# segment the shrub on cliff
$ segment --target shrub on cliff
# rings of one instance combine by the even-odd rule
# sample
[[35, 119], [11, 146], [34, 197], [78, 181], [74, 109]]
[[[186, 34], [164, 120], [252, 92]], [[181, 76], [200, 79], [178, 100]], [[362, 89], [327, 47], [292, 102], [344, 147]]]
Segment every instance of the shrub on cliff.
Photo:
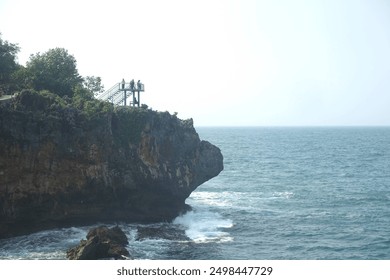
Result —
[[48, 118], [53, 116], [67, 119], [70, 113], [73, 117], [76, 115], [81, 117], [80, 121], [84, 120], [93, 125], [98, 125], [102, 117], [106, 117], [107, 113], [112, 113], [114, 109], [112, 104], [92, 98], [87, 99], [83, 97], [75, 98], [71, 99], [66, 97], [63, 98], [46, 90], [41, 91], [29, 90], [22, 90], [15, 99], [14, 108], [19, 111], [32, 112], [34, 115]]
[[92, 91], [80, 85], [78, 85], [75, 89], [74, 95], [72, 99], [72, 105], [76, 108], [81, 111], [81, 113], [85, 115], [87, 119], [92, 120], [90, 119], [95, 119], [100, 116], [113, 112], [114, 108], [112, 104], [108, 102], [102, 101], [94, 98], [93, 95], [94, 95]]
[[140, 108], [124, 107], [116, 107], [114, 113], [113, 118], [112, 127], [115, 138], [119, 143], [121, 145], [128, 146], [129, 142], [133, 144], [138, 144], [141, 136], [141, 132], [145, 126], [148, 114], [148, 110]]
[[34, 90], [22, 90], [17, 96], [15, 102], [15, 109], [26, 111], [43, 112], [49, 114], [51, 111], [65, 108], [68, 103], [57, 95], [45, 90], [38, 92]]

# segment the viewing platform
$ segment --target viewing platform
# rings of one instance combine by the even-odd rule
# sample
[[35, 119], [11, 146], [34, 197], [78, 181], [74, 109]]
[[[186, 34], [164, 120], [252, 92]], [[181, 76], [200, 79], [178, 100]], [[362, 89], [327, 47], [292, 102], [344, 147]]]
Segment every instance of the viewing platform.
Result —
[[127, 83], [123, 79], [122, 82], [116, 84], [96, 98], [103, 100], [108, 101], [117, 106], [131, 106], [135, 107], [136, 106], [140, 107], [140, 93], [145, 91], [144, 84], [139, 81], [135, 84], [134, 79]]

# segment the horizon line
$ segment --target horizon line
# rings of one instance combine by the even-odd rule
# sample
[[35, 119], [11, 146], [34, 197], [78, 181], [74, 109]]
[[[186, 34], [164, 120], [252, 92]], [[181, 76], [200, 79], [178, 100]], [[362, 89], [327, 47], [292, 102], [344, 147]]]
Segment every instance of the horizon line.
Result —
[[194, 125], [195, 128], [199, 127], [200, 128], [390, 128], [390, 125]]

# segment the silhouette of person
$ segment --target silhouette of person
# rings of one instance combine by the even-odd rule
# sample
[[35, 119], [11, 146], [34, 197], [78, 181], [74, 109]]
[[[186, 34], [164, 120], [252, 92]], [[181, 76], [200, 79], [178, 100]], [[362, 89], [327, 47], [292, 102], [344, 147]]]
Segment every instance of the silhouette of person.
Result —
[[130, 90], [133, 91], [134, 91], [134, 85], [135, 83], [133, 78], [130, 82]]

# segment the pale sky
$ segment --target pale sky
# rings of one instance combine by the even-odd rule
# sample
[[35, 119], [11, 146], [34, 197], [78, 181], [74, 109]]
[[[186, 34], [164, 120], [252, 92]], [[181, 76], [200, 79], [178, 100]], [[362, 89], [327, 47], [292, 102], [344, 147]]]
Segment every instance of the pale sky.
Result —
[[88, 0], [0, 0], [0, 30], [3, 39], [20, 45], [19, 62], [24, 65], [30, 55], [57, 47], [66, 48], [76, 59], [79, 72], [82, 76], [100, 76], [106, 89], [122, 80], [139, 79], [145, 84], [145, 90], [140, 101], [159, 111], [178, 112], [178, 116], [183, 119], [192, 117], [196, 126], [223, 126], [380, 125], [390, 125], [390, 0], [309, 0], [305, 1], [251, 0], [193, 0], [112, 0], [108, 1]]

